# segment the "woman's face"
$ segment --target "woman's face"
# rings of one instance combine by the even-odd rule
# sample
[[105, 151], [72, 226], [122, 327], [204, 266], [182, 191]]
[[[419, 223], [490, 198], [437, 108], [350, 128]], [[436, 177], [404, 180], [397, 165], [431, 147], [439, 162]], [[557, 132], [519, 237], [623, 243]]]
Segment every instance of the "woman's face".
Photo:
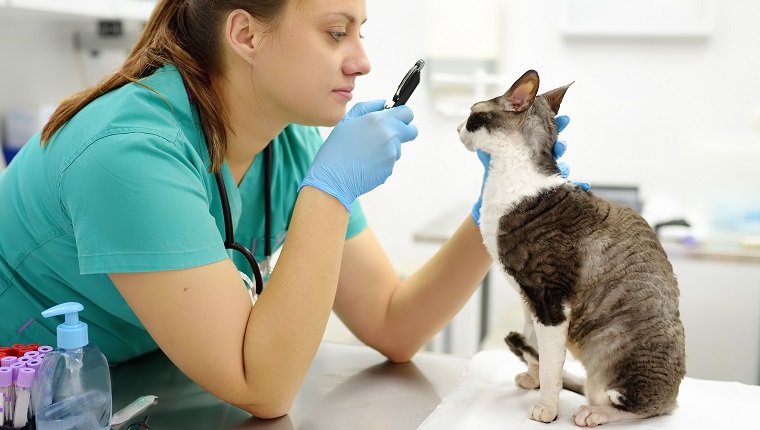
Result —
[[289, 122], [311, 125], [333, 126], [345, 116], [347, 104], [351, 101], [356, 78], [370, 72], [370, 64], [360, 40], [360, 27], [366, 19], [366, 0], [289, 0], [282, 20], [274, 33], [267, 36], [263, 43], [255, 47], [252, 71], [252, 80], [257, 98], [269, 109]]

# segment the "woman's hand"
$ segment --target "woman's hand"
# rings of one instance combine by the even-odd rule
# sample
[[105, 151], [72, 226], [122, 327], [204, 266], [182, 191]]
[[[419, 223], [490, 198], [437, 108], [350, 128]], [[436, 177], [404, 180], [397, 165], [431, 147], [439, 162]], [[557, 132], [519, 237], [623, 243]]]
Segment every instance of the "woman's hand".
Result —
[[339, 200], [349, 212], [355, 199], [382, 184], [391, 174], [395, 163], [401, 155], [401, 143], [412, 140], [417, 137], [418, 132], [416, 126], [410, 124], [414, 116], [412, 111], [407, 105], [384, 110], [384, 99], [359, 103], [352, 108], [341, 122], [335, 127], [318, 152], [299, 189], [306, 185], [317, 188]]

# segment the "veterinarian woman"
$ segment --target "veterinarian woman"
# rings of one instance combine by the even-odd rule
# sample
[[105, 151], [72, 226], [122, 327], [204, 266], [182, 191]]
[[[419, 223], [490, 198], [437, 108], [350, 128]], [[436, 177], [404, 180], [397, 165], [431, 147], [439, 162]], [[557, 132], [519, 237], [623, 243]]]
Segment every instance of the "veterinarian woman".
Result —
[[[457, 313], [478, 286], [491, 264], [474, 219], [469, 216], [439, 252], [415, 274], [401, 282], [366, 222], [356, 198], [385, 182], [401, 152], [401, 144], [417, 136], [410, 107], [383, 109], [383, 101], [359, 103], [345, 114], [357, 78], [371, 71], [360, 40], [360, 28], [365, 19], [365, 0], [161, 0], [121, 69], [100, 84], [63, 102], [40, 134], [32, 138], [0, 177], [0, 343], [55, 343], [56, 321], [43, 319], [39, 312], [58, 303], [82, 302], [91, 338], [114, 363], [160, 348], [184, 373], [216, 396], [259, 417], [276, 417], [287, 413], [319, 345], [332, 308], [357, 337], [395, 362], [407, 361]], [[223, 238], [232, 228], [235, 241], [252, 250], [259, 263], [282, 245], [281, 257], [255, 307], [238, 270], [253, 275], [247, 260], [236, 250], [229, 259]], [[215, 172], [221, 173], [229, 203], [232, 224], [226, 227]], [[315, 126], [336, 126], [324, 142]], [[225, 357], [226, 366], [215, 365], [219, 356]]]

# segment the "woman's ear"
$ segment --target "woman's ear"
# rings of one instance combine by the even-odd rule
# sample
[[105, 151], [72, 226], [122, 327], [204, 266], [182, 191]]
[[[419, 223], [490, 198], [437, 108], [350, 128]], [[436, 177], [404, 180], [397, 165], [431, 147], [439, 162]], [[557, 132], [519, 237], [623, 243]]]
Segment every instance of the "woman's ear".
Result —
[[247, 12], [241, 9], [233, 10], [228, 16], [225, 27], [225, 39], [232, 52], [248, 64], [252, 63], [256, 46], [259, 42], [263, 33], [258, 26], [258, 21], [251, 15]]

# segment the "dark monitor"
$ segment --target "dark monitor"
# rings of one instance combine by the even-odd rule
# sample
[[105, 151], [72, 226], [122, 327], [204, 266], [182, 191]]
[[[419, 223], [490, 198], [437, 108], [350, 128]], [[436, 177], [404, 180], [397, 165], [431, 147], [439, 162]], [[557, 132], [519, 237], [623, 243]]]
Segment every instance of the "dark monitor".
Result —
[[641, 213], [642, 205], [638, 195], [638, 186], [612, 185], [605, 185], [591, 184], [590, 191], [601, 198], [633, 208], [637, 213]]

